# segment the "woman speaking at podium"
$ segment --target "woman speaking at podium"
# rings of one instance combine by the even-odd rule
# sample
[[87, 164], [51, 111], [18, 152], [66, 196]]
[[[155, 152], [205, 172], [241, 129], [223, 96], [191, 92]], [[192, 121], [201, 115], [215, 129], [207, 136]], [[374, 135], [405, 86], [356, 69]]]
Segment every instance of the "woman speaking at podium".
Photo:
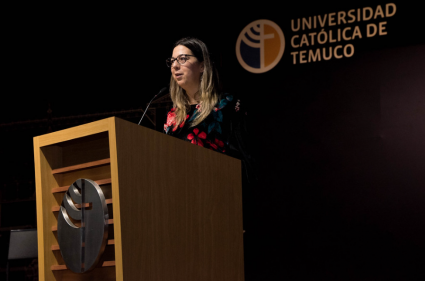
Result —
[[248, 179], [252, 182], [252, 175], [248, 176], [251, 172], [251, 157], [247, 149], [247, 138], [246, 113], [239, 99], [230, 94], [221, 93], [219, 86], [219, 78], [206, 46], [201, 40], [194, 38], [183, 38], [175, 43], [171, 58], [166, 60], [167, 66], [171, 68], [170, 94], [173, 102], [173, 108], [168, 112], [166, 122], [164, 126], [164, 133], [203, 147], [238, 158], [242, 161], [243, 166], [244, 182]]
[[165, 133], [199, 146], [235, 157], [242, 161], [242, 183], [243, 229], [248, 231], [244, 236], [244, 256], [245, 263], [249, 264], [250, 258], [250, 249], [247, 250], [247, 241], [250, 228], [250, 222], [253, 217], [251, 208], [250, 187], [256, 180], [252, 159], [247, 146], [248, 139], [246, 119], [246, 111], [238, 98], [220, 91], [218, 74], [212, 62], [206, 45], [197, 38], [183, 38], [175, 43], [171, 58], [166, 60], [167, 66], [171, 68], [170, 95], [173, 102], [173, 107], [168, 113], [164, 129]]

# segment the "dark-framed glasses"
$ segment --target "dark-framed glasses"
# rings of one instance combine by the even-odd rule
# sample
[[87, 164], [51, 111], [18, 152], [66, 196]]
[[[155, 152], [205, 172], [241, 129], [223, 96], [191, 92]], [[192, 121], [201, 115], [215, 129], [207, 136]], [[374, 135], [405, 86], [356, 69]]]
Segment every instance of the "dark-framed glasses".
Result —
[[166, 62], [167, 66], [170, 67], [173, 65], [174, 61], [176, 61], [181, 65], [182, 65], [188, 60], [190, 56], [193, 56], [194, 58], [194, 55], [182, 54], [180, 55], [178, 55], [177, 58], [173, 58], [173, 57], [167, 59]]

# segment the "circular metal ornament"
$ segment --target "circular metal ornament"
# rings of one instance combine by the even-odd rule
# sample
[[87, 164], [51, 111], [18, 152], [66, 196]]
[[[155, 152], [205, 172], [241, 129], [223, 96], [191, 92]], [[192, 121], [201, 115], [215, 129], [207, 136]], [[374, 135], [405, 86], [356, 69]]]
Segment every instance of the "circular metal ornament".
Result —
[[105, 249], [108, 235], [108, 224], [109, 216], [104, 194], [98, 184], [91, 180], [87, 179], [77, 179], [69, 188], [65, 194], [61, 205], [58, 217], [58, 240], [61, 253], [67, 267], [72, 271], [78, 273], [88, 272], [96, 267]]

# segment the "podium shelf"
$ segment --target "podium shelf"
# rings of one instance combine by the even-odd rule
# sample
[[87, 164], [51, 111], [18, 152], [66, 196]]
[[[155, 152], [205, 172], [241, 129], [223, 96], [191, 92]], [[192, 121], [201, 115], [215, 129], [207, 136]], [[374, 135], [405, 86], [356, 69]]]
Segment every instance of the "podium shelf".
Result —
[[[52, 188], [51, 192], [54, 193], [66, 192], [69, 188], [69, 186], [61, 186], [63, 187]], [[95, 181], [98, 185], [103, 185], [110, 184], [111, 182], [111, 178], [106, 178], [108, 179], [104, 179]]]
[[[52, 226], [51, 230], [54, 232], [57, 231], [57, 226]], [[109, 219], [108, 222], [108, 224], [113, 224], [114, 222], [114, 220], [113, 219]]]
[[[60, 206], [53, 206], [52, 208], [52, 212], [58, 212], [60, 210]], [[106, 204], [112, 204], [112, 199], [107, 199], [105, 200]], [[75, 205], [77, 208], [81, 208], [81, 204], [77, 204]], [[91, 204], [87, 203], [83, 205], [85, 205], [85, 207], [89, 207], [89, 205]]]
[[97, 166], [101, 166], [110, 164], [110, 158], [106, 158], [106, 159], [99, 160], [85, 163], [71, 166], [55, 169], [52, 170], [52, 174], [60, 174], [78, 170], [95, 167]]
[[[66, 265], [52, 265], [51, 268], [52, 271], [64, 270], [68, 270], [67, 269]], [[110, 267], [115, 266], [115, 261], [104, 261], [102, 265], [102, 267]]]
[[[52, 251], [56, 251], [60, 250], [60, 249], [59, 245], [52, 245], [51, 248]], [[113, 245], [115, 244], [115, 240], [114, 239], [110, 239], [107, 241], [107, 245]]]

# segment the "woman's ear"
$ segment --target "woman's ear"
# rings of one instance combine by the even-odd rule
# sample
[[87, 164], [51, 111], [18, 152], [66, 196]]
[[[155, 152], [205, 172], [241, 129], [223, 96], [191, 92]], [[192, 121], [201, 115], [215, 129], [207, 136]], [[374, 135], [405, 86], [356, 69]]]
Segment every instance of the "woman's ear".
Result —
[[203, 73], [204, 71], [204, 62], [201, 62], [200, 65], [200, 72]]

